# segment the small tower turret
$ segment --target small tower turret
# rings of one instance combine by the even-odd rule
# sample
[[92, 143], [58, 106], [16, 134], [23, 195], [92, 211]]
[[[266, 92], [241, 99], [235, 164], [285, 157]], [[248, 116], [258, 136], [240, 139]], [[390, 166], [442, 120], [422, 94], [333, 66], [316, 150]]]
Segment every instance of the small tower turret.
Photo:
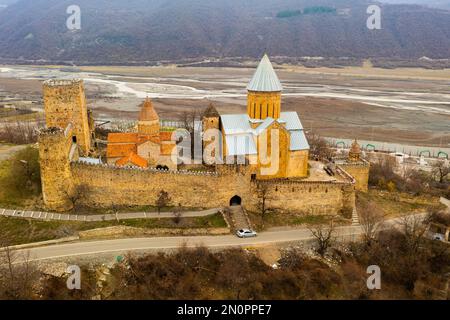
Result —
[[138, 123], [138, 133], [142, 135], [159, 136], [160, 128], [160, 122], [159, 117], [154, 108], [150, 99], [148, 98], [142, 103]]

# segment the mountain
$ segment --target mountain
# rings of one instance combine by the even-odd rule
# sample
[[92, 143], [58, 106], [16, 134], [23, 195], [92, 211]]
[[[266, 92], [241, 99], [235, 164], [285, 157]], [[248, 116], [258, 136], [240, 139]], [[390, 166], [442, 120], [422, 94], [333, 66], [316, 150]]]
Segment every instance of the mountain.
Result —
[[0, 12], [0, 59], [14, 59], [56, 61], [73, 61], [77, 63], [121, 63], [211, 57], [260, 57], [265, 50], [272, 56], [300, 57], [305, 56], [371, 58], [381, 57], [415, 59], [425, 56], [432, 58], [450, 58], [450, 11], [414, 5], [399, 5], [381, 4], [382, 30], [369, 30], [366, 26], [367, 8], [374, 1], [358, 0], [145, 0], [76, 0], [81, 10], [81, 30], [70, 30], [66, 27], [67, 7], [73, 4], [74, 0], [19, 0]]
[[380, 2], [392, 4], [416, 4], [420, 5], [425, 6], [450, 10], [450, 0], [380, 0]]

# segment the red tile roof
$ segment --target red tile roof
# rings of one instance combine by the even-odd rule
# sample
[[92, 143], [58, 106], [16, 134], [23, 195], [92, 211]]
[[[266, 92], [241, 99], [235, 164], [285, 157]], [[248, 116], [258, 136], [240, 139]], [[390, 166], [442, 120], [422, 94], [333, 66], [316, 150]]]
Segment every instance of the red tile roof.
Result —
[[116, 161], [116, 165], [121, 166], [125, 166], [129, 164], [137, 166], [142, 168], [146, 168], [148, 167], [148, 163], [147, 160], [146, 160], [135, 153], [133, 152], [128, 155]]

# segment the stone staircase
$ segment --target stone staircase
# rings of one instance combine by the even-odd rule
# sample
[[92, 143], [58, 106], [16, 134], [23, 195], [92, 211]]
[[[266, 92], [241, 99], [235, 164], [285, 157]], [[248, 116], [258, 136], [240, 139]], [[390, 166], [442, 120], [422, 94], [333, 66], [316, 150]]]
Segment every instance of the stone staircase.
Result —
[[360, 225], [359, 218], [356, 208], [354, 208], [352, 214], [352, 226], [356, 226]]
[[227, 208], [227, 219], [231, 227], [234, 231], [241, 229], [251, 229], [251, 224], [249, 219], [242, 206], [231, 206]]

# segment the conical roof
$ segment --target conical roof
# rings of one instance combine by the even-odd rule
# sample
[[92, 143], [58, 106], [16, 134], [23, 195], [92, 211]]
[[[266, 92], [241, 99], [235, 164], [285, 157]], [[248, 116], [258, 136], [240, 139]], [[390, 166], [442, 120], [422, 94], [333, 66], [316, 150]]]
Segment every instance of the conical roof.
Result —
[[359, 154], [361, 153], [361, 149], [359, 144], [358, 143], [356, 139], [355, 139], [352, 144], [351, 146], [350, 153], [355, 154]]
[[203, 114], [203, 117], [218, 117], [220, 116], [218, 112], [212, 103], [210, 103], [208, 107], [205, 110]]
[[150, 121], [159, 120], [158, 114], [156, 112], [153, 107], [151, 100], [148, 97], [141, 106], [141, 109], [139, 117], [139, 121]]
[[253, 77], [246, 89], [250, 91], [263, 92], [279, 92], [283, 89], [278, 77], [275, 72], [267, 54], [265, 54], [261, 60]]

